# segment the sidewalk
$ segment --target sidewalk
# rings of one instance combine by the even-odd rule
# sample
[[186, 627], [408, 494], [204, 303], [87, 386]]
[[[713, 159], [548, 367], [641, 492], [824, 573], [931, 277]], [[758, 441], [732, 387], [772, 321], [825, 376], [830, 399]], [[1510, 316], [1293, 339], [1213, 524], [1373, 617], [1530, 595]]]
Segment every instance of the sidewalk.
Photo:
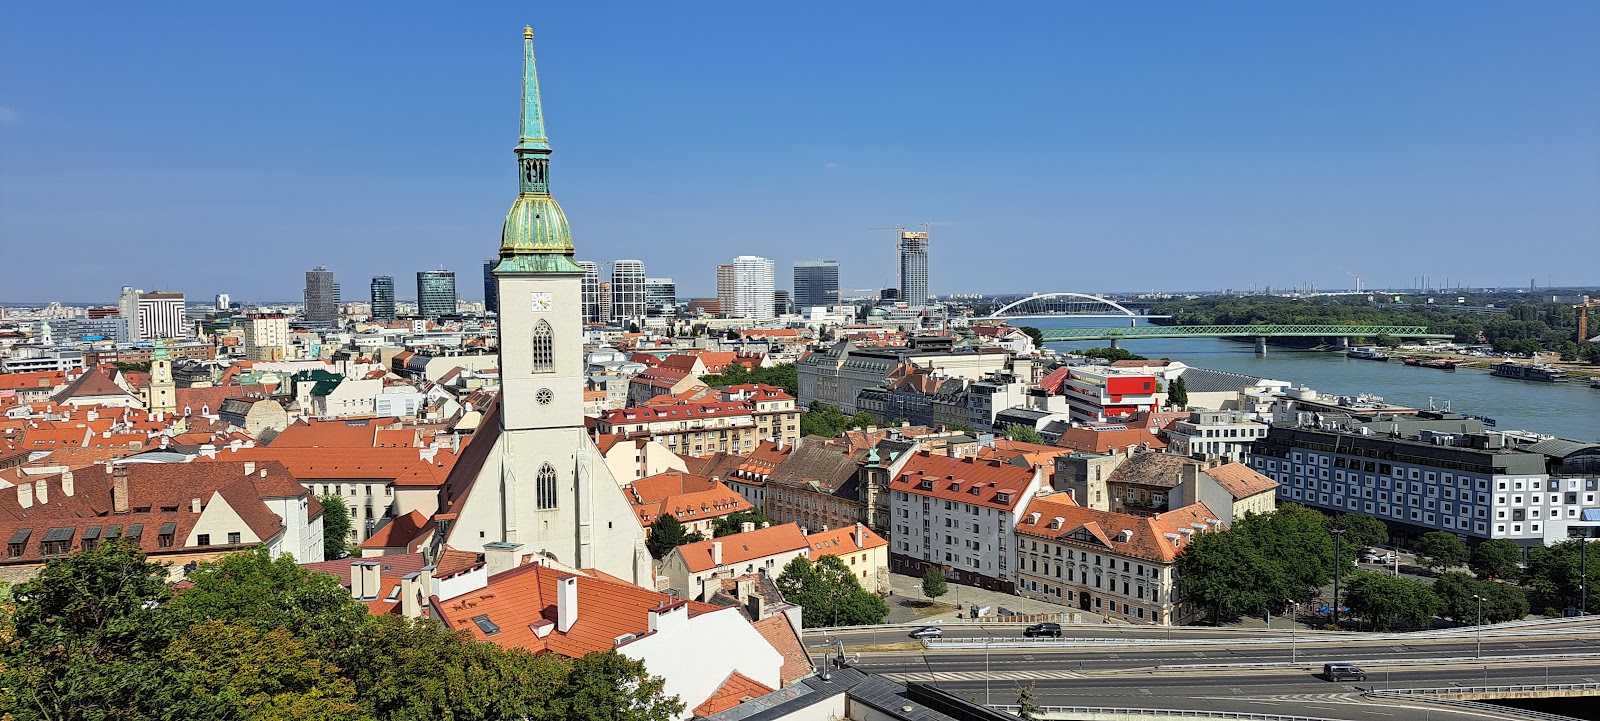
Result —
[[991, 616], [1005, 615], [1052, 614], [1067, 613], [1076, 614], [1081, 623], [1104, 623], [1104, 617], [1098, 614], [1009, 594], [952, 583], [947, 583], [948, 593], [936, 600], [931, 600], [922, 594], [920, 578], [899, 574], [890, 574], [892, 596], [887, 598], [890, 608], [887, 623], [946, 622], [966, 619], [972, 606], [989, 607]]

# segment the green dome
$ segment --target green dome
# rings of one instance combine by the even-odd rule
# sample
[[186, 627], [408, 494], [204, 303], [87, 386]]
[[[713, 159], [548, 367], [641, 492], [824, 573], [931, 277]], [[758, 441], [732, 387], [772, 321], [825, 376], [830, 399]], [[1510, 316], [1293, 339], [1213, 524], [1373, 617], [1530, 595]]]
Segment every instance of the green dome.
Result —
[[508, 213], [503, 227], [501, 255], [528, 253], [553, 253], [572, 254], [574, 250], [567, 218], [557, 202], [549, 195], [521, 195], [516, 200]]

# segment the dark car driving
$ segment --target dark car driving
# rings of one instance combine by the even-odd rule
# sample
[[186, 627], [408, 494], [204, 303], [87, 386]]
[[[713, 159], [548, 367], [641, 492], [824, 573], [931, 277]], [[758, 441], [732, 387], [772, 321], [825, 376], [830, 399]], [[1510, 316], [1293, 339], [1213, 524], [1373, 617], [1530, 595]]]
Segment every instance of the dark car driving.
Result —
[[1060, 623], [1046, 622], [1031, 625], [1024, 629], [1023, 634], [1026, 637], [1048, 637], [1059, 638], [1063, 635]]

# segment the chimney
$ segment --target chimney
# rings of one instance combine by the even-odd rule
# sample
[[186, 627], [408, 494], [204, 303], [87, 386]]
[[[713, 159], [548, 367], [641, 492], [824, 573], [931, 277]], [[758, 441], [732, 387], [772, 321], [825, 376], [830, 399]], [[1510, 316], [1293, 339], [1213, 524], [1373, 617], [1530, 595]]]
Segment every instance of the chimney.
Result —
[[191, 499], [191, 512], [198, 514], [202, 512], [203, 508], [202, 499], [195, 497]]
[[36, 485], [37, 504], [43, 505], [48, 503], [48, 478], [41, 478]]
[[263, 466], [259, 469], [258, 473], [260, 478], [265, 479], [268, 477], [268, 472], [267, 468]]
[[578, 618], [578, 610], [577, 576], [566, 576], [558, 580], [558, 596], [557, 601], [558, 629], [563, 633], [568, 633]]
[[75, 495], [75, 485], [74, 476], [71, 471], [67, 471], [62, 474], [61, 479], [62, 492], [64, 496], [71, 497]]
[[255, 473], [256, 465], [254, 461], [245, 461], [243, 467], [243, 474], [248, 476]]
[[764, 620], [765, 616], [764, 598], [758, 594], [751, 594], [745, 601], [746, 608], [747, 612], [752, 619], [756, 621]]
[[33, 487], [31, 483], [22, 483], [17, 485], [18, 501], [19, 506], [23, 509], [30, 509], [34, 504], [33, 491]]
[[741, 532], [746, 533], [752, 532], [755, 528], [755, 523], [746, 521], [741, 523]]
[[721, 541], [713, 541], [711, 545], [711, 558], [714, 566], [721, 567], [723, 560], [722, 547], [723, 545]]
[[402, 577], [401, 582], [400, 604], [402, 615], [408, 618], [421, 618], [421, 611], [420, 586], [422, 586], [420, 572], [413, 572]]
[[380, 593], [380, 567], [377, 562], [367, 561], [353, 561], [351, 565], [351, 594], [354, 599], [360, 601], [376, 600]]
[[127, 467], [123, 464], [115, 464], [110, 467], [113, 473], [112, 492], [113, 513], [120, 514], [130, 513], [129, 484], [128, 486]]
[[484, 545], [484, 559], [487, 572], [490, 576], [515, 568], [520, 565], [522, 554], [522, 544], [505, 542], [492, 542]]
[[852, 535], [857, 549], [864, 548], [864, 539], [863, 524], [858, 521], [855, 525]]

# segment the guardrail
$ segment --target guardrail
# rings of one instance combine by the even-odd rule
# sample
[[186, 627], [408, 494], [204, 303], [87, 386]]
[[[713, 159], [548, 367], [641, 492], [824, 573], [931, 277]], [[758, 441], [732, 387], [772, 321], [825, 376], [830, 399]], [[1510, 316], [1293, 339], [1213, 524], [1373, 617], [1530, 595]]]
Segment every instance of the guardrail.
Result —
[[1419, 702], [1429, 705], [1446, 706], [1504, 716], [1511, 715], [1543, 721], [1582, 721], [1573, 717], [1474, 701], [1436, 697], [1421, 698], [1402, 691], [1374, 691], [1363, 694], [1366, 698]]
[[[1243, 712], [1208, 711], [1173, 709], [1153, 709], [1098, 707], [1052, 706], [1040, 706], [1039, 711], [1043, 714], [1070, 714], [1074, 715], [1099, 714], [1107, 715], [1226, 719], [1233, 719], [1253, 721], [1339, 721], [1325, 717]], [[1015, 705], [990, 705], [989, 708], [1013, 714], [1018, 713], [1019, 707]]]
[[1484, 694], [1513, 693], [1533, 691], [1566, 691], [1575, 690], [1600, 691], [1600, 683], [1565, 683], [1561, 684], [1530, 684], [1508, 685], [1417, 688], [1411, 689], [1387, 689], [1376, 693], [1434, 696], [1469, 694]]

